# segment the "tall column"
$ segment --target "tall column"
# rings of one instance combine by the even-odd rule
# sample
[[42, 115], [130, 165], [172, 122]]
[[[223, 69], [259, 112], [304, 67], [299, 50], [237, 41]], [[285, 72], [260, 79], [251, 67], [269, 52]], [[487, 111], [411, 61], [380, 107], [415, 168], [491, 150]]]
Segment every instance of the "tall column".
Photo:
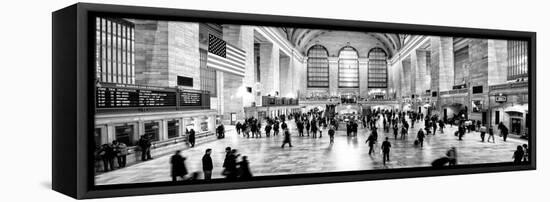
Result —
[[431, 78], [429, 70], [427, 69], [426, 60], [426, 51], [422, 50], [417, 50], [415, 51], [416, 61], [416, 94], [421, 94], [425, 93], [425, 91], [430, 89], [430, 82]]
[[177, 76], [184, 76], [193, 78], [193, 86], [188, 88], [196, 89], [200, 89], [200, 71], [198, 29], [198, 23], [173, 22], [161, 21], [137, 20], [135, 23], [135, 49], [136, 55], [135, 59], [136, 67], [135, 71], [136, 75], [136, 84], [141, 85], [172, 87], [177, 86]]
[[329, 94], [332, 96], [336, 96], [338, 93], [338, 57], [330, 57], [328, 58], [329, 66]]
[[159, 130], [160, 134], [159, 135], [159, 139], [160, 141], [165, 140], [169, 139], [168, 138], [168, 126], [167, 122], [169, 121], [165, 120], [161, 120], [159, 124]]
[[446, 91], [451, 90], [454, 82], [454, 64], [453, 45], [453, 41], [452, 37], [431, 37], [430, 43], [431, 59], [431, 64], [432, 70], [431, 75], [432, 79], [431, 86], [432, 91]]
[[[251, 106], [253, 102], [255, 102], [254, 96], [257, 90], [255, 83], [254, 58], [254, 28], [250, 26], [234, 25], [223, 25], [223, 39], [229, 43], [245, 51], [246, 56], [245, 67], [245, 75], [241, 82], [244, 89], [248, 87], [252, 88], [252, 92], [243, 92], [242, 96], [242, 100], [243, 106]], [[236, 116], [240, 117], [241, 113]]]
[[363, 97], [366, 97], [368, 93], [368, 58], [360, 58], [358, 59], [359, 65], [359, 95]]
[[507, 68], [508, 64], [507, 59], [507, 40], [489, 40], [488, 43], [488, 85], [492, 85], [499, 84], [503, 83], [507, 81]]
[[419, 72], [418, 68], [416, 51], [411, 51], [409, 58], [410, 62], [410, 77], [411, 83], [410, 81], [411, 87], [411, 94], [419, 94], [420, 89], [419, 87], [421, 86], [417, 86], [417, 81], [421, 80], [420, 79], [418, 73]]
[[411, 61], [409, 56], [401, 61], [402, 68], [401, 75], [401, 90], [402, 96], [406, 96], [409, 97], [412, 93], [413, 91], [411, 79], [412, 75], [411, 74]]
[[271, 43], [261, 43], [260, 46], [260, 73], [262, 84], [263, 89], [262, 94], [267, 95], [275, 96], [275, 93], [278, 92], [280, 93], [279, 84], [280, 86], [280, 79], [279, 72], [280, 74], [279, 61], [279, 50], [278, 46]]
[[285, 55], [281, 54], [279, 58], [279, 75], [280, 75], [279, 79], [280, 83], [279, 82], [280, 95], [284, 97], [291, 96], [292, 96], [292, 72], [290, 68], [290, 57]]
[[168, 66], [168, 86], [177, 86], [177, 76], [193, 77], [193, 86], [188, 88], [200, 90], [200, 64], [199, 41], [199, 27], [198, 23], [168, 22]]

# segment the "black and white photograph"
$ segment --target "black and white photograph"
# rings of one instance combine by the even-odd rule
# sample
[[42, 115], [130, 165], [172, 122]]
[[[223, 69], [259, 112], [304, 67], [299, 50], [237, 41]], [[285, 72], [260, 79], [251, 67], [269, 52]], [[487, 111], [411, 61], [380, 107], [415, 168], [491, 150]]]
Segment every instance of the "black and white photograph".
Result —
[[213, 22], [169, 21], [165, 20], [99, 15], [95, 19], [95, 122], [93, 164], [95, 186], [160, 182], [190, 183], [252, 180], [265, 176], [275, 176], [415, 168], [446, 169], [458, 166], [503, 163], [530, 165], [530, 126], [528, 41], [522, 40], [375, 32], [301, 27], [228, 24]]

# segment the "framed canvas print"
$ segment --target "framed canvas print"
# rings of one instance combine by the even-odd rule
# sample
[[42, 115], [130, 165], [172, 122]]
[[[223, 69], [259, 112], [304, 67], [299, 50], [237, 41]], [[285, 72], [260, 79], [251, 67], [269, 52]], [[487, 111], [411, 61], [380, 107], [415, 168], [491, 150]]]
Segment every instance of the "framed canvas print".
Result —
[[76, 198], [89, 198], [170, 193], [385, 179], [528, 170], [536, 169], [536, 107], [535, 102], [536, 36], [534, 32], [494, 30], [249, 14], [79, 3], [53, 13], [53, 189]]

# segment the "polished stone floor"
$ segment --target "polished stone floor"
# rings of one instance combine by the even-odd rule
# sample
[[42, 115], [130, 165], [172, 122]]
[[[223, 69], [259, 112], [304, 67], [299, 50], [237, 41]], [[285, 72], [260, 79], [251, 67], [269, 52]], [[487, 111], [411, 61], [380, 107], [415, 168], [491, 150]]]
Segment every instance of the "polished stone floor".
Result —
[[[412, 167], [431, 166], [432, 161], [443, 156], [450, 147], [455, 146], [458, 152], [458, 164], [490, 163], [501, 162], [511, 162], [513, 153], [517, 145], [526, 143], [526, 141], [517, 139], [509, 139], [505, 143], [497, 134], [495, 135], [496, 143], [481, 142], [478, 132], [466, 134], [463, 141], [458, 141], [454, 134], [457, 128], [448, 126], [443, 134], [438, 132], [435, 136], [430, 135], [426, 138], [423, 149], [413, 145], [420, 124], [415, 124], [415, 128], [409, 130], [408, 138], [404, 140], [398, 139], [394, 141], [393, 134], [383, 132], [379, 130], [379, 141], [376, 155], [368, 156], [368, 146], [365, 142], [370, 130], [360, 128], [357, 137], [347, 137], [344, 131], [337, 131], [334, 144], [329, 144], [329, 139], [325, 130], [322, 138], [298, 137], [292, 120], [289, 125], [292, 135], [292, 147], [281, 148], [282, 136], [255, 138], [244, 138], [232, 130], [226, 134], [226, 138], [207, 143], [182, 151], [182, 155], [186, 157], [186, 166], [190, 172], [202, 171], [201, 160], [204, 151], [208, 148], [213, 148], [212, 157], [214, 163], [213, 178], [222, 178], [222, 164], [225, 153], [224, 148], [228, 146], [237, 149], [240, 154], [248, 156], [251, 170], [254, 176], [345, 171]], [[151, 160], [95, 176], [96, 185], [128, 183], [137, 183], [167, 181], [171, 180], [169, 159], [171, 155], [165, 155]], [[381, 141], [386, 136], [390, 137], [391, 147], [390, 162], [383, 166], [380, 150]]]

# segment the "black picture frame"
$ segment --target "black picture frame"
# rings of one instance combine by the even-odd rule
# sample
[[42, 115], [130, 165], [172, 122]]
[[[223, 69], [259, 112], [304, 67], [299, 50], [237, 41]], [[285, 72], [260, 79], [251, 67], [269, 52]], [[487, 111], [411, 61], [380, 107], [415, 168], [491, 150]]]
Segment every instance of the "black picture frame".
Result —
[[[106, 197], [158, 194], [249, 188], [360, 181], [435, 176], [529, 170], [536, 170], [536, 32], [528, 32], [435, 26], [326, 19], [206, 11], [82, 3], [78, 3], [52, 13], [52, 87], [52, 155], [52, 189], [78, 199]], [[461, 165], [451, 168], [410, 168], [313, 174], [303, 174], [284, 176], [257, 177], [250, 181], [233, 182], [222, 180], [217, 180], [211, 183], [198, 183], [186, 184], [167, 182], [94, 186], [93, 170], [89, 167], [93, 148], [88, 143], [93, 141], [95, 108], [94, 101], [94, 68], [90, 68], [94, 62], [93, 41], [94, 15], [107, 14], [114, 17], [141, 18], [163, 20], [230, 23], [228, 24], [259, 24], [269, 26], [289, 26], [357, 31], [394, 32], [427, 35], [455, 36], [478, 38], [528, 40], [529, 74], [529, 98], [531, 138], [529, 140], [531, 160], [529, 164], [521, 165], [512, 165], [512, 163], [497, 163], [473, 165]]]

